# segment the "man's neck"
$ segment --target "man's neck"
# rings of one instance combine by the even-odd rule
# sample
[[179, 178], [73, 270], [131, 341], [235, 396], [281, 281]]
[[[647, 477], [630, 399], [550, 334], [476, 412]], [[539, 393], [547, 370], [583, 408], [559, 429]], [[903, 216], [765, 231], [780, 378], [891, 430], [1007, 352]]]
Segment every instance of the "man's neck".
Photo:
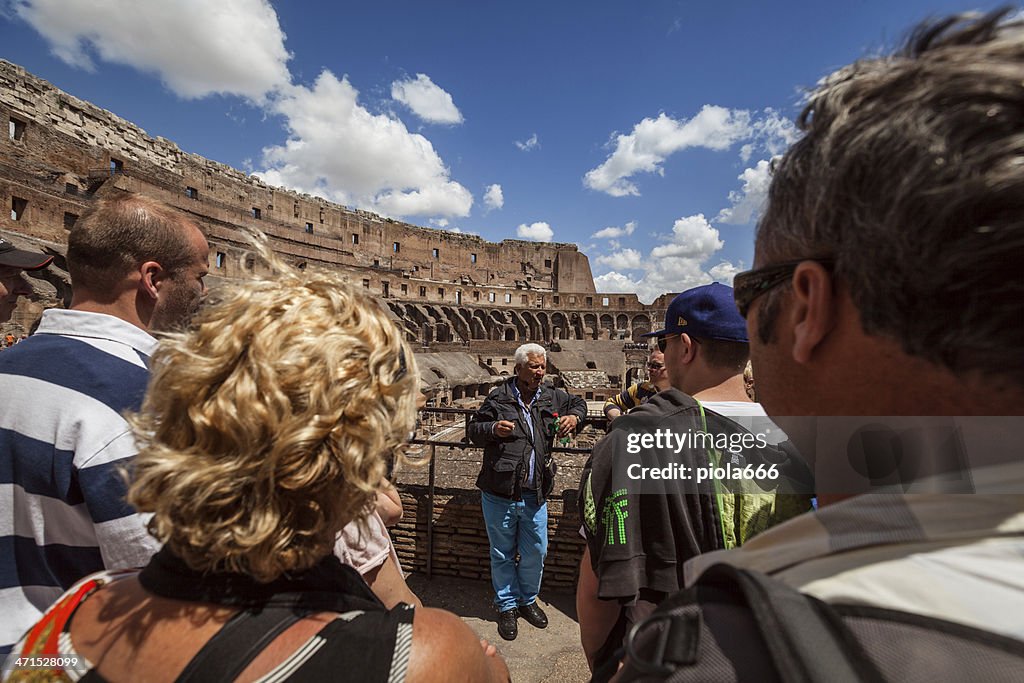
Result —
[[517, 378], [515, 381], [515, 385], [523, 402], [527, 405], [531, 404], [537, 388], [531, 389], [525, 385]]
[[745, 390], [742, 375], [734, 375], [714, 384], [707, 385], [700, 388], [688, 387], [694, 391], [690, 394], [696, 399], [702, 401], [718, 401], [751, 402]]
[[110, 302], [100, 302], [88, 297], [77, 297], [72, 300], [69, 310], [106, 314], [120, 319], [145, 331], [149, 331], [148, 325], [142, 320], [135, 305], [122, 299], [117, 299]]

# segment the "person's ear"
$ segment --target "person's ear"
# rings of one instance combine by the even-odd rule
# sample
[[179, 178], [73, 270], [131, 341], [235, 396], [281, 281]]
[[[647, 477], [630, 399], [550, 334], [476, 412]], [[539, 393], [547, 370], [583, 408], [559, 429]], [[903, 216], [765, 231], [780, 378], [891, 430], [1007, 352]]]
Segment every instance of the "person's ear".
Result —
[[791, 304], [789, 315], [793, 332], [793, 345], [792, 352], [794, 360], [799, 363], [806, 363], [810, 361], [816, 350], [825, 340], [836, 323], [836, 294], [833, 285], [833, 278], [827, 269], [820, 264], [812, 261], [806, 261], [797, 266], [793, 274]]
[[141, 276], [139, 286], [146, 296], [155, 301], [158, 297], [160, 288], [166, 276], [165, 271], [159, 263], [154, 261], [146, 261], [138, 268]]
[[678, 360], [684, 364], [692, 363], [695, 360], [697, 352], [697, 342], [687, 334], [680, 334], [680, 348]]

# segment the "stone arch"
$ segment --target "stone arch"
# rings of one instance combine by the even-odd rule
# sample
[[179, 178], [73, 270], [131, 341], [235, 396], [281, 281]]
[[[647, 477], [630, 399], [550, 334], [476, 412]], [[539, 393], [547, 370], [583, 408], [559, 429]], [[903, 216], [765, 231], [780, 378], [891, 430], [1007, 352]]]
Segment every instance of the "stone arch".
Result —
[[543, 337], [541, 332], [541, 328], [536, 317], [529, 311], [524, 311], [521, 315], [521, 317], [527, 326], [528, 330], [528, 334], [526, 338], [531, 341], [543, 341]]
[[444, 312], [446, 319], [456, 333], [462, 340], [466, 340], [470, 338], [470, 332], [465, 322], [452, 307], [444, 306], [440, 309]]
[[551, 333], [552, 340], [561, 339], [568, 339], [569, 325], [565, 314], [559, 311], [552, 314], [551, 319]]
[[623, 313], [616, 316], [615, 325], [617, 330], [627, 330], [629, 326], [629, 319], [627, 315]]
[[575, 339], [581, 340], [586, 338], [584, 334], [582, 318], [579, 313], [572, 313], [570, 317], [571, 330], [575, 333]]
[[540, 337], [545, 341], [551, 341], [551, 325], [546, 313], [542, 312], [536, 313], [536, 318], [540, 326]]
[[587, 333], [588, 337], [597, 340], [599, 337], [599, 331], [597, 317], [594, 313], [587, 313], [583, 315], [584, 325], [584, 332]]
[[464, 322], [466, 329], [469, 330], [469, 335], [466, 339], [473, 339], [473, 332], [472, 315], [470, 310], [464, 307], [460, 307], [456, 309], [457, 313]]
[[528, 327], [521, 314], [513, 310], [509, 315], [516, 330], [517, 339], [525, 341], [529, 341], [531, 339]]
[[427, 304], [422, 307], [428, 317], [430, 322], [435, 323], [443, 322], [444, 317], [434, 305]]
[[479, 339], [484, 340], [493, 339], [494, 325], [488, 316], [486, 311], [482, 309], [476, 309], [473, 313], [473, 318], [478, 321], [481, 334]]
[[489, 338], [493, 341], [502, 341], [504, 338], [504, 330], [506, 322], [505, 316], [500, 311], [491, 309], [489, 312], [489, 326], [491, 333]]
[[616, 338], [614, 320], [611, 314], [601, 314], [599, 323], [602, 330], [607, 330], [607, 338], [612, 339]]
[[477, 340], [485, 340], [487, 337], [487, 333], [484, 324], [479, 318], [474, 316], [470, 320], [470, 325], [472, 333], [472, 339]]
[[631, 337], [633, 341], [641, 342], [645, 340], [640, 336], [652, 331], [653, 331], [650, 318], [645, 314], [640, 314], [633, 317], [631, 324]]

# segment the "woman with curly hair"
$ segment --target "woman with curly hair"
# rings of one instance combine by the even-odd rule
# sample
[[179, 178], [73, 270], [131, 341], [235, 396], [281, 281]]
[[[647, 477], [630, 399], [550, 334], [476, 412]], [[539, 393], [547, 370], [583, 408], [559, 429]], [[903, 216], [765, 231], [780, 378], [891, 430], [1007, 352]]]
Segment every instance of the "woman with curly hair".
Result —
[[[340, 530], [353, 520], [363, 520], [372, 509], [390, 459], [398, 457], [415, 420], [418, 375], [414, 357], [401, 332], [377, 302], [336, 275], [287, 268], [261, 247], [275, 274], [224, 288], [194, 319], [191, 331], [167, 337], [154, 357], [152, 379], [141, 412], [131, 420], [139, 446], [128, 500], [142, 512], [152, 513], [149, 529], [165, 546], [143, 570], [106, 572], [86, 578], [65, 594], [15, 648], [14, 655], [73, 655], [78, 663], [52, 672], [75, 681], [85, 670], [105, 681], [239, 680], [482, 681], [508, 679], [506, 664], [453, 613], [401, 604], [389, 611], [351, 568], [331, 554]], [[39, 670], [13, 672], [35, 678]]]

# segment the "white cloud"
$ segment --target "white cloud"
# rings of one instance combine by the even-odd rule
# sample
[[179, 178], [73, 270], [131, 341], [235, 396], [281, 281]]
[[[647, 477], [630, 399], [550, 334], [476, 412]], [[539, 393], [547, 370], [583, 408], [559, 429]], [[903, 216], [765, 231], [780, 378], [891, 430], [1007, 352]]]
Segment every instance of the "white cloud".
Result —
[[530, 138], [524, 141], [515, 141], [515, 145], [522, 151], [529, 151], [535, 148], [539, 147], [538, 135], [535, 132]]
[[524, 224], [520, 224], [517, 229], [517, 236], [521, 239], [527, 240], [548, 242], [552, 241], [553, 235], [553, 231], [547, 222], [536, 222], [529, 225]]
[[728, 224], [745, 225], [756, 219], [764, 207], [767, 196], [771, 178], [769, 160], [760, 160], [755, 167], [745, 169], [738, 178], [744, 183], [739, 191], [732, 190], [729, 194], [729, 199], [731, 206], [721, 210], [715, 220], [719, 222]]
[[636, 227], [636, 221], [631, 221], [626, 223], [623, 227], [612, 226], [604, 228], [594, 233], [591, 237], [601, 239], [614, 239], [626, 236], [632, 235]]
[[[609, 265], [614, 270], [593, 278], [598, 291], [636, 293], [642, 301], [650, 302], [665, 293], [678, 292], [725, 277], [728, 273], [723, 262], [708, 271], [704, 265], [724, 246], [719, 233], [701, 214], [677, 219], [667, 243], [653, 248], [646, 259], [638, 253], [635, 258], [624, 253], [636, 251], [631, 249], [595, 259], [596, 265]], [[642, 274], [635, 278], [619, 271], [631, 269], [640, 270]]]
[[391, 90], [392, 98], [405, 105], [419, 117], [428, 123], [451, 124], [461, 124], [464, 120], [462, 114], [456, 106], [451, 95], [436, 84], [425, 74], [417, 74], [415, 79], [396, 80], [392, 83]]
[[128, 65], [145, 72], [156, 73], [166, 86], [183, 98], [198, 98], [214, 93], [238, 95], [258, 102], [268, 92], [290, 83], [287, 61], [291, 58], [284, 46], [285, 37], [274, 9], [268, 0], [177, 0], [173, 2], [141, 2], [134, 0], [14, 0], [15, 12], [45, 38], [55, 56], [71, 66], [94, 70], [93, 55], [106, 62]]
[[598, 256], [594, 261], [600, 265], [607, 265], [614, 270], [634, 270], [642, 268], [642, 255], [638, 250], [627, 248], [608, 255]]
[[[450, 179], [449, 172], [428, 139], [410, 132], [396, 117], [373, 114], [358, 103], [358, 91], [344, 78], [339, 80], [329, 71], [322, 72], [311, 87], [291, 84], [284, 34], [270, 0], [142, 2], [135, 0], [13, 0], [16, 13], [42, 34], [58, 57], [72, 65], [94, 69], [93, 57], [157, 74], [179, 97], [197, 98], [216, 93], [248, 97], [268, 114], [283, 116], [289, 139], [263, 150], [260, 175], [269, 183], [319, 195], [342, 204], [353, 205], [394, 216], [468, 217], [474, 198], [466, 188]], [[451, 98], [422, 74], [398, 88], [411, 108], [423, 117], [452, 117], [443, 100]]]
[[750, 135], [750, 113], [742, 110], [730, 110], [719, 106], [705, 105], [698, 114], [691, 119], [676, 120], [662, 113], [656, 119], [646, 118], [637, 124], [629, 135], [617, 135], [615, 149], [605, 162], [585, 174], [584, 183], [588, 188], [616, 196], [639, 195], [639, 188], [627, 179], [638, 173], [663, 173], [662, 164], [668, 156], [690, 147], [700, 147], [716, 150], [727, 149], [736, 142]]
[[735, 275], [743, 270], [743, 264], [736, 265], [727, 261], [722, 262], [708, 270], [709, 275], [715, 280], [731, 287], [733, 282]]
[[497, 184], [487, 186], [483, 199], [485, 207], [489, 210], [501, 209], [503, 207], [504, 203], [503, 191], [501, 185]]
[[272, 105], [272, 111], [285, 117], [289, 136], [285, 144], [264, 148], [262, 157], [263, 171], [258, 173], [266, 182], [320, 195], [338, 203], [359, 206], [395, 216], [431, 216], [466, 217], [474, 200], [468, 189], [449, 178], [449, 172], [429, 141], [421, 135], [410, 133], [401, 121], [383, 114], [374, 115], [358, 103], [358, 92], [346, 78], [338, 79], [330, 71], [323, 71], [311, 87], [291, 86]]
[[429, 223], [434, 226], [443, 229], [447, 228], [449, 225], [449, 220], [442, 218], [437, 219], [430, 219]]
[[633, 293], [637, 292], [637, 284], [634, 280], [627, 276], [613, 271], [600, 276], [594, 277], [595, 288], [599, 292], [622, 293]]
[[755, 152], [764, 152], [770, 157], [780, 155], [790, 146], [799, 139], [800, 134], [793, 121], [780, 115], [777, 111], [771, 108], [766, 108], [761, 116], [754, 119], [751, 124], [752, 142], [741, 147], [741, 159], [746, 164]]
[[656, 259], [669, 258], [705, 258], [722, 248], [723, 244], [719, 236], [718, 230], [712, 227], [702, 213], [676, 220], [673, 226], [671, 242], [667, 245], [658, 246], [652, 249], [651, 256]]
[[746, 141], [740, 148], [740, 157], [745, 164], [756, 152], [766, 152], [770, 157], [781, 153], [798, 139], [799, 134], [792, 121], [781, 116], [775, 109], [767, 108], [755, 115], [745, 110], [731, 110], [719, 106], [705, 105], [693, 119], [674, 119], [662, 113], [656, 119], [646, 118], [635, 125], [631, 133], [614, 137], [615, 149], [604, 163], [586, 173], [584, 183], [586, 187], [618, 197], [640, 195], [640, 189], [630, 178], [640, 173], [664, 174], [663, 164], [668, 157], [687, 148], [698, 147], [719, 151], [727, 149], [738, 142]]

